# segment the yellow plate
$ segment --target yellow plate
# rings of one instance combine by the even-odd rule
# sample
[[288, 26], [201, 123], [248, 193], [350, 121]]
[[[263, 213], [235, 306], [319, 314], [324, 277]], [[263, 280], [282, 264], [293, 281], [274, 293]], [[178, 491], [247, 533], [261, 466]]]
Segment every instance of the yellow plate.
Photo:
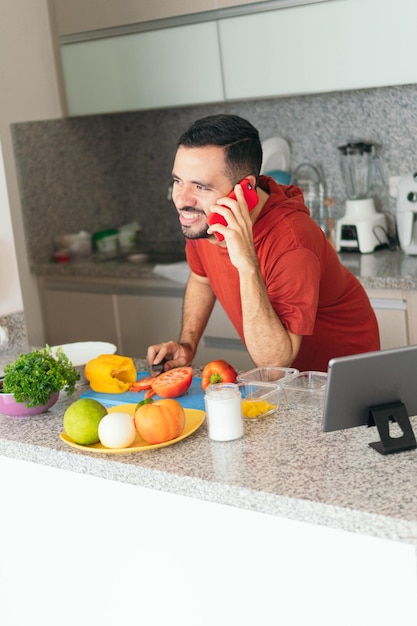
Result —
[[[184, 408], [185, 416], [185, 425], [183, 431], [179, 437], [169, 441], [157, 444], [147, 444], [137, 432], [134, 442], [128, 448], [107, 448], [100, 443], [89, 445], [82, 445], [76, 443], [63, 432], [60, 435], [61, 440], [67, 444], [80, 450], [109, 454], [118, 454], [143, 451], [169, 446], [174, 444], [184, 439], [193, 433], [203, 424], [205, 417], [205, 412], [201, 410], [195, 409]], [[122, 412], [134, 415], [136, 404], [125, 404], [108, 408], [108, 413], [117, 412]]]

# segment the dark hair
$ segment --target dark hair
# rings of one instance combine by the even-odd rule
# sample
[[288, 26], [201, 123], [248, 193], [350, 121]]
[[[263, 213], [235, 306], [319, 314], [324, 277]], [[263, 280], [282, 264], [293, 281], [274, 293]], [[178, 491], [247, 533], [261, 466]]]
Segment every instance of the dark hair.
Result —
[[211, 145], [224, 147], [225, 153], [226, 174], [234, 184], [238, 183], [244, 176], [252, 174], [258, 179], [262, 163], [262, 147], [257, 129], [248, 121], [236, 115], [224, 114], [218, 114], [198, 119], [181, 135], [176, 146], [195, 147], [201, 147]]

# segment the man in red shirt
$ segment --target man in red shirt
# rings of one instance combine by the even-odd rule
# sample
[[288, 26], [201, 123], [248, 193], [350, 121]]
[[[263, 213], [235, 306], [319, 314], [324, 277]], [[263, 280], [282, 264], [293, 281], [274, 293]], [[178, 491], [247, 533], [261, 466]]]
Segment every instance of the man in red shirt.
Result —
[[[219, 114], [196, 121], [180, 138], [173, 168], [173, 199], [186, 241], [186, 253], [191, 272], [184, 297], [183, 322], [179, 342], [171, 341], [149, 347], [147, 357], [149, 364], [156, 364], [166, 358], [165, 369], [191, 364], [199, 342], [217, 297], [239, 334], [256, 366], [292, 366], [302, 370], [327, 371], [329, 358], [376, 350], [380, 347], [377, 321], [365, 291], [354, 275], [340, 263], [338, 256], [317, 224], [311, 219], [299, 187], [279, 185], [271, 178], [260, 175], [262, 149], [258, 131], [247, 121], [237, 116]], [[259, 201], [250, 212], [240, 183], [245, 177], [256, 190]], [[208, 225], [207, 218], [212, 211], [221, 214], [228, 225]], [[236, 200], [226, 197], [234, 189]]]

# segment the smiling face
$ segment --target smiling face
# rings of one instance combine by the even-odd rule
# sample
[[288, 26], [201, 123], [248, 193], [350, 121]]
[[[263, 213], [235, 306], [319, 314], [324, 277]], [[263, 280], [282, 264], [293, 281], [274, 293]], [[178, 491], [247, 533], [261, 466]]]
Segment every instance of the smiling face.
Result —
[[186, 238], [195, 239], [208, 237], [216, 241], [214, 235], [208, 236], [207, 231], [208, 225], [206, 219], [210, 211], [209, 207], [214, 204], [221, 197], [227, 196], [233, 188], [233, 183], [227, 175], [223, 147], [210, 145], [202, 147], [191, 147], [179, 146], [176, 155], [173, 168], [173, 187], [172, 198], [178, 213], [183, 233]]

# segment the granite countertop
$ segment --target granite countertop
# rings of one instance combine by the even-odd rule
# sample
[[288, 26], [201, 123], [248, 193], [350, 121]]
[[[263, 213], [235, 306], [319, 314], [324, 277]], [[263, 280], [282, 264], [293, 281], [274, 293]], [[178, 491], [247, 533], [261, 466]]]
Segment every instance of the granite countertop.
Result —
[[342, 263], [358, 277], [365, 288], [386, 289], [396, 289], [413, 290], [417, 289], [417, 256], [406, 255], [401, 249], [391, 250], [384, 249], [370, 254], [364, 254], [344, 252], [339, 254]]
[[[370, 254], [364, 254], [344, 252], [339, 254], [342, 263], [352, 271], [360, 280], [365, 288], [380, 288], [417, 290], [417, 256], [410, 256], [398, 249], [392, 251], [384, 249]], [[133, 279], [143, 281], [151, 281], [162, 286], [169, 281], [154, 272], [154, 265], [146, 261], [134, 263], [126, 260], [98, 262], [91, 258], [68, 263], [42, 263], [33, 265], [32, 270], [37, 276], [71, 278]], [[183, 276], [181, 272], [180, 282], [184, 284]]]
[[[383, 456], [367, 445], [378, 438], [376, 430], [364, 427], [324, 434], [321, 429], [321, 411], [291, 408], [282, 403], [275, 415], [260, 421], [246, 421], [244, 438], [231, 442], [215, 442], [208, 439], [206, 424], [186, 439], [171, 446], [148, 451], [110, 455], [78, 450], [60, 440], [64, 410], [86, 387], [80, 384], [75, 395], [69, 399], [64, 395], [47, 414], [27, 419], [11, 418], [0, 414], [0, 455], [171, 493], [353, 532], [417, 545], [417, 493], [416, 450]], [[12, 353], [0, 353], [0, 371], [12, 358]], [[137, 369], [146, 369], [145, 361], [137, 360]], [[417, 418], [411, 418], [413, 428], [417, 428]]]

